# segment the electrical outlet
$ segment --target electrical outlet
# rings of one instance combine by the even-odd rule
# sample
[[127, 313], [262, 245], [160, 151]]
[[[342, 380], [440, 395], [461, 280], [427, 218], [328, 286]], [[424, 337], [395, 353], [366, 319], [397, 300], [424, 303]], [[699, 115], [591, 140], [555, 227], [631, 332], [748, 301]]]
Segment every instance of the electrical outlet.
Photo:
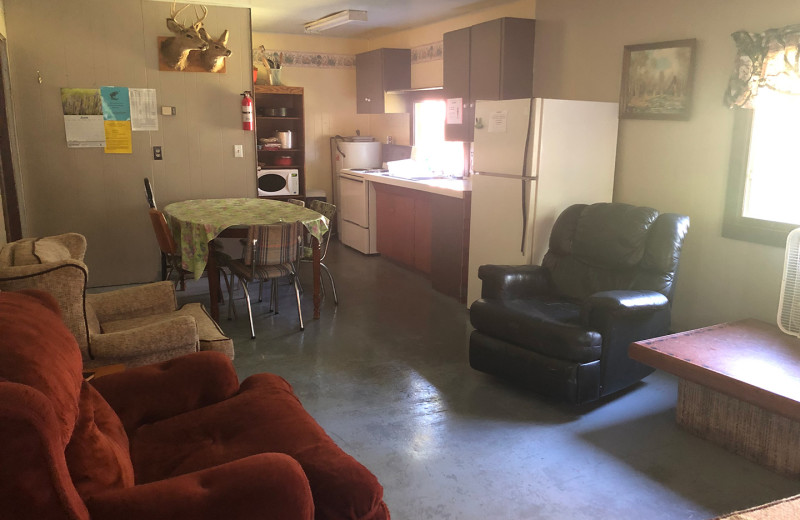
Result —
[[163, 160], [162, 150], [162, 146], [153, 146], [153, 159], [156, 160]]
[[239, 158], [243, 158], [243, 145], [234, 145], [234, 157]]

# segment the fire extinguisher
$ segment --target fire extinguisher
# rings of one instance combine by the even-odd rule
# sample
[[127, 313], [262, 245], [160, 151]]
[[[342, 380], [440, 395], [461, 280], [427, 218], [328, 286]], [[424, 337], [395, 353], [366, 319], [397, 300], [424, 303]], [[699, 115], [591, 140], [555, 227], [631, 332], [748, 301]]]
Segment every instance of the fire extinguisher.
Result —
[[242, 94], [243, 98], [241, 105], [242, 109], [242, 126], [243, 130], [248, 131], [253, 131], [253, 101], [250, 95], [250, 91], [246, 91]]

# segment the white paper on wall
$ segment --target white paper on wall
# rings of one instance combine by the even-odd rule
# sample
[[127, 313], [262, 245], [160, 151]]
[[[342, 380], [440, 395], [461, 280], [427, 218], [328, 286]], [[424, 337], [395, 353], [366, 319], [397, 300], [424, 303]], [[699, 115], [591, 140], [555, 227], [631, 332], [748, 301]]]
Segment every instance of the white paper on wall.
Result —
[[131, 129], [134, 131], [158, 131], [158, 126], [156, 89], [130, 88], [129, 91], [131, 118]]

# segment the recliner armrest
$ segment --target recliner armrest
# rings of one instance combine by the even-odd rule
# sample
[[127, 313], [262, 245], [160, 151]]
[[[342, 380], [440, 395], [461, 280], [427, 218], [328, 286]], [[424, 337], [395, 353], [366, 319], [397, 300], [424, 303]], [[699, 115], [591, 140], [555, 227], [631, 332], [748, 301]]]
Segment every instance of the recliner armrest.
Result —
[[244, 520], [259, 517], [279, 518], [289, 520], [311, 520], [314, 515], [314, 504], [308, 480], [299, 463], [287, 455], [279, 453], [263, 453], [202, 470], [132, 487], [110, 490], [88, 497], [87, 504], [92, 519], [100, 520], [168, 518], [173, 520], [230, 519]]
[[110, 359], [127, 364], [131, 366], [137, 366], [132, 361], [141, 356], [158, 352], [179, 351], [185, 354], [199, 351], [199, 335], [197, 323], [192, 316], [182, 315], [173, 315], [160, 322], [152, 323], [131, 329], [97, 334], [90, 334], [90, 343], [89, 350], [92, 357], [97, 360]]
[[478, 275], [482, 282], [481, 298], [507, 300], [532, 297], [550, 292], [550, 281], [549, 272], [541, 266], [535, 265], [483, 265], [479, 267]]
[[626, 315], [641, 313], [649, 313], [669, 308], [669, 300], [663, 294], [653, 291], [614, 290], [598, 292], [588, 297], [583, 304], [582, 314], [585, 318], [592, 312], [604, 312], [609, 314]]
[[234, 395], [239, 390], [239, 381], [230, 359], [223, 353], [211, 351], [203, 351], [109, 375], [93, 380], [92, 384], [115, 411], [129, 434], [143, 424], [154, 422], [225, 400]]

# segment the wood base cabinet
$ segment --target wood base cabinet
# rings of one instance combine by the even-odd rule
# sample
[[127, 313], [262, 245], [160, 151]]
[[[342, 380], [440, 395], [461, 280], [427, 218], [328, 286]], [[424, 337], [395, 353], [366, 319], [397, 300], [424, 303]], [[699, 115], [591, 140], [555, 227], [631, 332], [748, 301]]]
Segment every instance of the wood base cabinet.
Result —
[[376, 195], [377, 245], [379, 253], [384, 257], [428, 276], [431, 280], [433, 288], [462, 301], [466, 301], [466, 288], [469, 242], [470, 193], [465, 193], [464, 199], [427, 193], [422, 191], [374, 183]]

